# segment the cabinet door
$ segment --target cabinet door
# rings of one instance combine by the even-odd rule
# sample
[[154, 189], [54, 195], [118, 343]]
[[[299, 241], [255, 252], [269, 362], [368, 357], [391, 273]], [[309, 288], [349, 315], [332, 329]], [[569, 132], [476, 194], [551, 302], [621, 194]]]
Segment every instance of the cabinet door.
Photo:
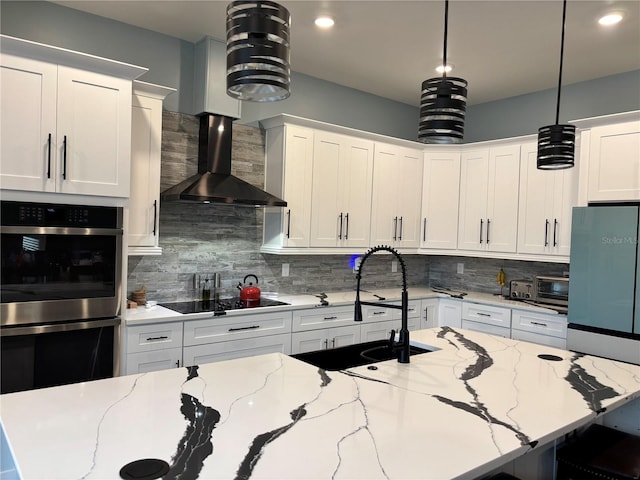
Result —
[[291, 333], [291, 354], [303, 353], [327, 349], [328, 347], [328, 329], [321, 330], [317, 330], [298, 332]]
[[560, 171], [537, 170], [537, 143], [532, 142], [521, 146], [521, 159], [520, 190], [518, 224], [518, 245], [517, 249], [519, 253], [543, 254], [548, 252], [550, 243], [550, 230], [553, 220], [553, 205], [555, 193], [556, 176]]
[[59, 66], [58, 71], [57, 145], [60, 158], [59, 169], [62, 176], [62, 181], [58, 190], [65, 193], [72, 193], [121, 197], [129, 197], [131, 142], [131, 102], [132, 88], [131, 81], [67, 67]]
[[423, 155], [421, 151], [410, 149], [401, 149], [399, 153], [399, 174], [395, 194], [398, 198], [397, 215], [399, 216], [396, 246], [406, 248], [416, 248], [420, 245], [421, 224], [420, 220], [422, 188], [423, 160]]
[[487, 149], [478, 151], [464, 152], [461, 157], [460, 199], [458, 233], [458, 248], [466, 250], [484, 250], [486, 243], [486, 222], [488, 183], [489, 153]]
[[55, 191], [56, 171], [56, 109], [57, 65], [3, 54], [0, 57], [0, 95], [2, 99], [0, 110], [0, 180], [2, 188], [32, 191]]
[[182, 347], [135, 353], [131, 353], [126, 356], [126, 362], [125, 375], [144, 373], [175, 368], [179, 368], [182, 364]]
[[389, 340], [391, 330], [398, 331], [400, 327], [398, 326], [399, 322], [394, 320], [390, 320], [386, 321], [364, 324], [361, 327], [361, 342], [366, 342], [382, 340]]
[[503, 147], [490, 149], [488, 180], [487, 215], [485, 226], [485, 243], [488, 250], [496, 252], [515, 252], [517, 245], [518, 206], [520, 159], [520, 148], [517, 144]]
[[398, 179], [398, 161], [396, 151], [393, 146], [384, 144], [376, 143], [374, 154], [374, 165], [371, 220], [371, 245], [394, 245], [397, 239], [398, 215], [397, 211], [398, 195], [397, 185]]
[[422, 328], [432, 328], [438, 326], [438, 314], [439, 300], [436, 298], [432, 299], [426, 299], [422, 300], [421, 327]]
[[558, 171], [556, 178], [554, 196], [553, 227], [551, 233], [552, 254], [568, 257], [570, 256], [571, 234], [572, 209], [577, 203], [577, 189], [578, 185], [577, 178], [578, 171], [575, 168]]
[[460, 328], [462, 323], [462, 306], [460, 302], [451, 300], [444, 300], [439, 300], [438, 315], [438, 326], [448, 326], [454, 328]]
[[421, 248], [452, 249], [457, 248], [458, 222], [458, 216], [460, 189], [460, 152], [443, 152], [441, 153], [426, 153], [424, 159], [424, 165], [422, 203]]
[[360, 343], [361, 339], [361, 329], [360, 325], [354, 325], [352, 326], [338, 327], [330, 329], [327, 336], [329, 348], [335, 348]]
[[[312, 129], [288, 125], [285, 128], [284, 165], [284, 187], [283, 191], [284, 199], [288, 203], [283, 220], [283, 245], [290, 247], [309, 247], [309, 237], [311, 210], [311, 197], [313, 154], [313, 143], [314, 133]], [[278, 212], [285, 210], [279, 208]]]
[[640, 121], [629, 122], [592, 128], [589, 154], [588, 201], [611, 201], [640, 200]]
[[344, 137], [343, 151], [344, 155], [341, 158], [341, 171], [339, 179], [342, 205], [340, 212], [343, 216], [341, 225], [342, 229], [341, 241], [343, 246], [368, 248], [370, 243], [371, 209], [373, 173], [373, 142], [348, 137]]
[[340, 158], [345, 155], [345, 147], [343, 139], [340, 135], [317, 131], [314, 135], [312, 186], [311, 191], [311, 220], [310, 247], [335, 247], [343, 235], [344, 215], [340, 188], [341, 180]]
[[131, 190], [129, 200], [129, 212], [128, 235], [129, 247], [158, 247], [158, 229], [160, 182], [160, 139], [162, 128], [162, 101], [144, 96], [134, 95], [132, 102], [131, 180]]
[[271, 353], [282, 353], [287, 355], [291, 353], [291, 338], [289, 334], [280, 334], [268, 336], [234, 340], [216, 343], [190, 346], [185, 346], [183, 354], [184, 360], [184, 366], [200, 365], [225, 360], [241, 358]]

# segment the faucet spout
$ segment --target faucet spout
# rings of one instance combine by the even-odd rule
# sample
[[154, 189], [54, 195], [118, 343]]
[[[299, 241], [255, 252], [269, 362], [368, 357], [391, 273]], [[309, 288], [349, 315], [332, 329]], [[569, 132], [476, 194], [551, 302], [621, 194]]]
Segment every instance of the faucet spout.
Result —
[[[398, 352], [398, 362], [403, 363], [410, 363], [410, 341], [408, 327], [408, 297], [406, 268], [404, 260], [396, 250], [389, 246], [384, 245], [380, 245], [372, 248], [365, 253], [359, 265], [356, 275], [356, 292], [354, 317], [354, 321], [362, 321], [362, 304], [367, 305], [382, 306], [386, 308], [400, 308], [402, 321], [398, 342], [394, 342], [391, 338], [390, 342], [393, 350]], [[402, 287], [401, 306], [383, 304], [376, 302], [368, 302], [360, 300], [360, 284], [362, 276], [362, 270], [365, 263], [368, 258], [378, 251], [386, 251], [394, 255], [397, 259], [401, 267], [402, 277]]]

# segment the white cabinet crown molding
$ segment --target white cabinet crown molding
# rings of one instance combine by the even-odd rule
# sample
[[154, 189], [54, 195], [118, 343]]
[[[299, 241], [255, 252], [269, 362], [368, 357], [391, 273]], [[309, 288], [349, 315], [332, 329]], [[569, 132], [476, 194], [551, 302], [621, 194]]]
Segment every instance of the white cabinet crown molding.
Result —
[[164, 100], [168, 95], [177, 91], [177, 89], [170, 87], [145, 82], [138, 80], [134, 80], [132, 86], [134, 95], [139, 95], [161, 100]]
[[589, 129], [593, 127], [609, 125], [618, 123], [622, 123], [634, 121], [640, 121], [640, 110], [635, 110], [631, 111], [599, 116], [572, 120], [568, 123], [575, 125], [578, 129], [583, 130]]
[[148, 72], [148, 68], [134, 65], [93, 55], [53, 46], [5, 35], [0, 35], [1, 53], [16, 55], [87, 70], [126, 79], [133, 80]]

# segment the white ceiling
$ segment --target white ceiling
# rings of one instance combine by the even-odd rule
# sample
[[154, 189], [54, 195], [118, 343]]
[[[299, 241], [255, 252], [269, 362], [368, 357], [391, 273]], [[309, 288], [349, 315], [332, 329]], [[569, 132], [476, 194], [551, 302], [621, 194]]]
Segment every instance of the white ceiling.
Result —
[[[292, 70], [412, 105], [418, 105], [421, 81], [437, 75], [434, 70], [442, 58], [444, 1], [419, 0], [407, 1], [330, 1], [281, 1], [291, 11], [291, 58]], [[465, 78], [469, 83], [468, 104], [475, 104], [546, 89], [557, 87], [562, 13], [562, 2], [558, 0], [451, 0], [449, 8], [448, 60], [456, 66], [451, 75]], [[563, 85], [640, 69], [640, 0], [568, 0], [567, 13]], [[55, 1], [59, 4], [194, 42], [206, 35], [225, 40], [225, 12], [228, 1], [114, 0], [77, 1]], [[598, 16], [610, 10], [623, 10], [625, 19], [615, 27], [604, 28], [597, 23]], [[312, 24], [316, 14], [330, 14], [337, 22], [331, 31], [321, 31]]]

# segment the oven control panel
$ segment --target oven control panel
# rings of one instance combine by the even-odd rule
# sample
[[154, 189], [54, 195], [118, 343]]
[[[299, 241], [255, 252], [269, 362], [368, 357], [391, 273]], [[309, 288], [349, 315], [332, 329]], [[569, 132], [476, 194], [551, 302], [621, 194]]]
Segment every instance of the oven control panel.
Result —
[[1, 205], [2, 226], [9, 226], [69, 227], [98, 228], [122, 228], [121, 220], [118, 207], [38, 203], [3, 201]]

